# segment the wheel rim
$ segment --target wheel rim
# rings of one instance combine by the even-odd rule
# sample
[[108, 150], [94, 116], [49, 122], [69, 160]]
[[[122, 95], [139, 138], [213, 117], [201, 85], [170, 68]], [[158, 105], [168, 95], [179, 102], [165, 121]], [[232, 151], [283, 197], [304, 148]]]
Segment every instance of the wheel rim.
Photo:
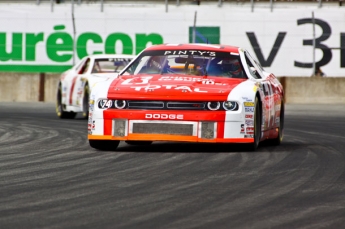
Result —
[[284, 122], [284, 105], [283, 102], [281, 106], [280, 119], [279, 134], [279, 138], [281, 142], [283, 140], [283, 136]]
[[89, 98], [88, 85], [86, 85], [84, 90], [85, 90], [84, 94], [83, 107], [83, 115], [86, 119], [88, 116], [89, 102]]
[[61, 103], [62, 98], [61, 91], [61, 86], [59, 86], [57, 97], [56, 110], [57, 115], [60, 116], [62, 115], [62, 101]]

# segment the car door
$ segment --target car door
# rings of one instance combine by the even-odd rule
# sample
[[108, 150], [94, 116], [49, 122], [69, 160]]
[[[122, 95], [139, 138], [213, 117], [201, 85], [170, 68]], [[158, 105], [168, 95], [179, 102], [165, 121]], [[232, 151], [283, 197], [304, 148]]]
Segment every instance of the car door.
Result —
[[272, 83], [270, 79], [270, 74], [264, 71], [264, 70], [257, 60], [252, 57], [248, 51], [245, 52], [246, 63], [247, 63], [250, 76], [256, 80], [259, 83], [260, 87], [260, 92], [262, 104], [262, 118], [263, 130], [266, 130], [272, 128], [274, 124], [275, 116], [275, 108], [274, 91], [272, 88]]
[[83, 93], [83, 89], [85, 85], [85, 79], [89, 73], [91, 63], [91, 59], [90, 58], [86, 58], [84, 63], [83, 64], [72, 78], [71, 80], [71, 84], [69, 94], [70, 95], [69, 100], [69, 105], [75, 106], [79, 106], [80, 97], [81, 97]]

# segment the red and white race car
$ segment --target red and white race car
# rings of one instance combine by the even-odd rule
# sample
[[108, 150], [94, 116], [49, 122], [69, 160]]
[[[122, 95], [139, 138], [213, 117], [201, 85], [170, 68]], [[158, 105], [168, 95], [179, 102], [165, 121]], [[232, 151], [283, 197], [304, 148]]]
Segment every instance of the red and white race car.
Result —
[[69, 118], [71, 119], [75, 117], [77, 113], [81, 113], [84, 118], [88, 118], [88, 105], [90, 90], [90, 88], [98, 82], [103, 81], [109, 78], [116, 78], [119, 72], [136, 56], [120, 54], [97, 54], [83, 57], [79, 63], [63, 73], [62, 74], [58, 83], [57, 89], [56, 112], [58, 117], [63, 118]]
[[250, 54], [246, 49], [224, 45], [188, 44], [165, 44], [152, 46], [143, 51], [120, 73], [118, 78], [99, 83], [94, 87], [90, 96], [90, 105], [88, 125], [88, 139], [91, 147], [102, 150], [115, 150], [118, 146], [120, 141], [125, 141], [129, 144], [149, 144], [153, 141], [174, 141], [220, 143], [246, 143], [252, 150], [256, 149], [261, 141], [268, 140], [273, 144], [277, 145], [281, 143], [283, 137], [284, 113], [283, 87], [273, 73], [266, 72]]

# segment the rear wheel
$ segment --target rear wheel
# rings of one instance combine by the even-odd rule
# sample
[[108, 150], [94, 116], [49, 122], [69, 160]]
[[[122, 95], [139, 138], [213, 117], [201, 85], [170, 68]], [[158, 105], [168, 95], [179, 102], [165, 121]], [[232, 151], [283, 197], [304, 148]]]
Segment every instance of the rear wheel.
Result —
[[87, 83], [84, 88], [83, 106], [82, 117], [85, 119], [87, 119], [89, 114], [89, 87]]
[[75, 112], [68, 112], [64, 111], [64, 107], [63, 109], [64, 104], [62, 104], [62, 91], [61, 84], [59, 84], [57, 93], [56, 102], [56, 113], [59, 118], [64, 119], [71, 119], [75, 118], [76, 114]]
[[89, 145], [93, 148], [100, 150], [106, 151], [107, 150], [111, 151], [116, 150], [120, 142], [119, 140], [89, 140]]
[[151, 145], [152, 143], [152, 141], [125, 141], [127, 144], [132, 145]]
[[285, 110], [284, 103], [282, 100], [280, 114], [280, 119], [278, 131], [278, 135], [277, 138], [269, 140], [268, 140], [271, 145], [280, 145], [283, 139], [284, 122], [284, 114]]

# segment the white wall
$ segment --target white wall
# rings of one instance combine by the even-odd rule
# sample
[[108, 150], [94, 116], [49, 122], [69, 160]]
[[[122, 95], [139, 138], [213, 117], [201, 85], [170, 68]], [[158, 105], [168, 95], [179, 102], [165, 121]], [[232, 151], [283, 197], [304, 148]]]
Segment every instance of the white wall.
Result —
[[[303, 45], [303, 40], [313, 38], [313, 24], [296, 25], [299, 19], [311, 19], [313, 11], [315, 18], [330, 26], [331, 32], [328, 39], [321, 43], [327, 47], [339, 48], [341, 33], [345, 35], [345, 8], [335, 5], [319, 8], [317, 4], [306, 7], [282, 7], [276, 8], [272, 11], [268, 6], [258, 7], [252, 12], [249, 3], [241, 5], [225, 4], [220, 8], [217, 4], [187, 5], [180, 5], [170, 4], [167, 12], [164, 4], [135, 5], [131, 4], [113, 5], [106, 5], [102, 13], [99, 4], [83, 4], [74, 6], [74, 12], [76, 27], [76, 38], [80, 33], [91, 32], [99, 34], [105, 40], [110, 33], [123, 33], [129, 35], [135, 46], [135, 35], [139, 33], [149, 34], [153, 33], [160, 34], [163, 38], [165, 43], [189, 43], [189, 27], [193, 26], [195, 13], [197, 12], [197, 26], [220, 26], [220, 43], [244, 47], [256, 56], [247, 34], [253, 31], [260, 46], [264, 59], [268, 58], [274, 43], [279, 33], [286, 33], [281, 45], [270, 66], [265, 69], [273, 72], [278, 76], [310, 76], [313, 68], [303, 68], [294, 66], [295, 61], [306, 63], [313, 61], [313, 47]], [[23, 48], [23, 60], [0, 60], [0, 65], [71, 65], [73, 60], [62, 62], [54, 62], [47, 57], [46, 39], [55, 32], [53, 28], [57, 25], [65, 25], [65, 31], [73, 37], [72, 8], [70, 4], [62, 4], [54, 5], [53, 12], [50, 4], [2, 4], [0, 8], [0, 33], [6, 33], [6, 46], [7, 52], [11, 51], [13, 33], [44, 33], [44, 41], [37, 44], [35, 61], [25, 61], [25, 48]], [[341, 49], [333, 49], [330, 62], [321, 68], [329, 77], [345, 77], [345, 67], [340, 67]], [[91, 41], [88, 45], [89, 54], [96, 50], [104, 50], [104, 44], [93, 44]], [[319, 61], [323, 55], [321, 49], [316, 49], [315, 61]], [[322, 33], [321, 26], [315, 25], [315, 36], [319, 37]], [[115, 44], [117, 54], [121, 52], [123, 47], [120, 41]], [[25, 35], [22, 44], [25, 46]]]

